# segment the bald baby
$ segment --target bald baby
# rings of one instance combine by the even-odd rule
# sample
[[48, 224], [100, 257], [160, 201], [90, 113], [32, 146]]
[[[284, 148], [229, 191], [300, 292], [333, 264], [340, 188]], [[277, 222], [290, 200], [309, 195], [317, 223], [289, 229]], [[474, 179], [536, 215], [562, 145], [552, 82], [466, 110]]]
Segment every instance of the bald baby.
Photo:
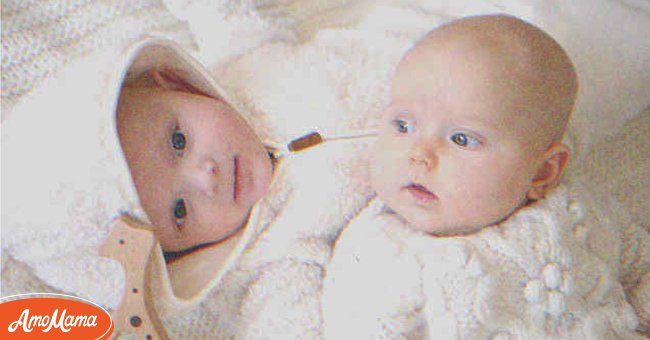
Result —
[[[419, 41], [403, 60], [401, 66], [413, 66], [412, 63], [423, 63], [419, 67], [430, 68], [444, 67], [449, 62], [448, 70], [452, 69], [467, 72], [466, 77], [473, 77], [475, 81], [487, 85], [487, 95], [491, 95], [510, 105], [507, 112], [517, 115], [520, 131], [528, 136], [540, 133], [538, 140], [543, 148], [553, 141], [561, 140], [574, 105], [577, 92], [577, 77], [572, 63], [568, 55], [554, 39], [538, 28], [517, 18], [503, 15], [491, 15], [464, 18], [450, 23], [432, 31]], [[397, 81], [410, 80], [400, 79], [402, 74], [398, 73]]]
[[567, 54], [555, 40], [535, 26], [513, 17], [502, 15], [489, 15], [464, 18], [444, 25], [428, 33], [401, 60], [395, 72], [391, 90], [391, 103], [384, 113], [382, 126], [375, 150], [372, 171], [372, 185], [386, 205], [419, 229], [435, 235], [455, 235], [471, 233], [506, 218], [519, 207], [530, 201], [541, 198], [558, 184], [569, 158], [569, 148], [561, 142], [576, 99], [577, 83], [575, 70]]

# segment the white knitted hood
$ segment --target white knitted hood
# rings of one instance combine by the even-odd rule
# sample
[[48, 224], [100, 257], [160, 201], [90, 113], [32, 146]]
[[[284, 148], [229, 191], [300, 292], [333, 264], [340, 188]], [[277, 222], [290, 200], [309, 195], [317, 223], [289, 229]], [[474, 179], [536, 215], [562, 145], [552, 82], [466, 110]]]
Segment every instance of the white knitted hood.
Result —
[[120, 300], [124, 283], [124, 273], [117, 262], [99, 256], [98, 248], [109, 233], [109, 223], [122, 214], [128, 214], [146, 222], [146, 216], [140, 206], [119, 142], [114, 117], [118, 95], [124, 77], [126, 81], [152, 68], [170, 69], [207, 95], [224, 98], [221, 90], [202, 67], [174, 43], [162, 38], [148, 37], [124, 50], [106, 50], [77, 61], [52, 77], [15, 107], [12, 117], [2, 127], [3, 176], [12, 180], [2, 182], [2, 248], [16, 259], [32, 267], [36, 275], [49, 285], [62, 291], [90, 299], [109, 308], [116, 307]]

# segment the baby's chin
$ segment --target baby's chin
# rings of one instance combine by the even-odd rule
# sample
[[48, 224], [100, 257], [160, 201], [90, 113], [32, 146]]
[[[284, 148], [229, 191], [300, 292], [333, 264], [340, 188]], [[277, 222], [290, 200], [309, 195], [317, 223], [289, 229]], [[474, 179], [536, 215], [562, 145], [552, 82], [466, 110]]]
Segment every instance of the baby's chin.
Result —
[[421, 224], [419, 225], [414, 225], [415, 228], [424, 232], [432, 236], [439, 237], [451, 237], [464, 236], [474, 234], [489, 226], [484, 225], [478, 226], [460, 226], [438, 227], [433, 226], [433, 224]]
[[493, 220], [491, 219], [486, 219], [485, 222], [480, 222], [465, 224], [450, 223], [450, 221], [446, 221], [443, 216], [425, 216], [407, 211], [400, 213], [399, 209], [393, 209], [388, 205], [389, 209], [399, 215], [408, 225], [411, 228], [435, 237], [453, 237], [470, 235], [478, 232], [493, 225], [498, 222], [488, 222]]

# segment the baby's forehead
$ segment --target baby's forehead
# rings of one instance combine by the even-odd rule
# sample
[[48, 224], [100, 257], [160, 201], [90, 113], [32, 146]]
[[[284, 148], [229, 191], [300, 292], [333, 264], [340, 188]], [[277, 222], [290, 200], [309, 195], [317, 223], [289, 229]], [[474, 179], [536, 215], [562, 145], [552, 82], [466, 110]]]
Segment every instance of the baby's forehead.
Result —
[[432, 30], [419, 40], [408, 52], [403, 61], [413, 58], [422, 57], [421, 63], [429, 56], [433, 54], [451, 54], [464, 60], [471, 58], [475, 60], [496, 65], [505, 65], [515, 69], [520, 68], [525, 72], [541, 74], [542, 70], [550, 65], [556, 66], [562, 63], [570, 63], [568, 56], [559, 44], [550, 36], [540, 29], [522, 20], [504, 15], [488, 15], [463, 18], [450, 22]]
[[483, 40], [480, 36], [468, 35], [463, 36], [445, 35], [443, 39], [425, 39], [414, 46], [401, 61], [397, 68], [397, 72], [403, 71], [408, 68], [418, 68], [416, 75], [431, 72], [449, 72], [451, 67], [456, 73], [460, 72], [466, 77], [473, 78], [497, 74], [500, 77], [514, 77], [539, 78], [544, 76], [543, 70], [544, 66], [545, 52], [528, 45], [520, 41], [509, 40], [493, 41]]
[[419, 101], [431, 106], [452, 106], [456, 109], [474, 111], [483, 115], [496, 115], [505, 114], [504, 109], [508, 109], [512, 106], [531, 105], [538, 105], [529, 97], [540, 90], [539, 81], [534, 79], [535, 75], [525, 72], [513, 71], [507, 63], [503, 63], [499, 57], [487, 52], [476, 52], [471, 54], [453, 51], [438, 49], [408, 56], [401, 62], [395, 72], [391, 86], [391, 94], [393, 102], [410, 100]]
[[[571, 61], [566, 53], [554, 39], [540, 29], [519, 19], [502, 15], [490, 15], [460, 19], [435, 29], [419, 40], [400, 62], [395, 72], [392, 91], [393, 97], [401, 92], [425, 92], [426, 88], [459, 93], [449, 98], [460, 100], [475, 99], [483, 105], [513, 105], [515, 110], [490, 110], [497, 117], [514, 112], [516, 117], [531, 118], [539, 128], [544, 128], [550, 120], [562, 123], [552, 125], [562, 131], [573, 108], [577, 91], [577, 77]], [[445, 89], [445, 84], [455, 88]]]

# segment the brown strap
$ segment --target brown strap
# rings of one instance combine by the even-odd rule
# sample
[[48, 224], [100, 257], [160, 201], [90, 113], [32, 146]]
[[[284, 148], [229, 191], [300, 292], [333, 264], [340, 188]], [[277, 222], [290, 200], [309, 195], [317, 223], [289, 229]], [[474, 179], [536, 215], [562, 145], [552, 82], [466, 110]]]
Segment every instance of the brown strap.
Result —
[[319, 144], [323, 142], [322, 136], [317, 132], [311, 132], [290, 142], [288, 146], [289, 151], [295, 152], [303, 150]]

